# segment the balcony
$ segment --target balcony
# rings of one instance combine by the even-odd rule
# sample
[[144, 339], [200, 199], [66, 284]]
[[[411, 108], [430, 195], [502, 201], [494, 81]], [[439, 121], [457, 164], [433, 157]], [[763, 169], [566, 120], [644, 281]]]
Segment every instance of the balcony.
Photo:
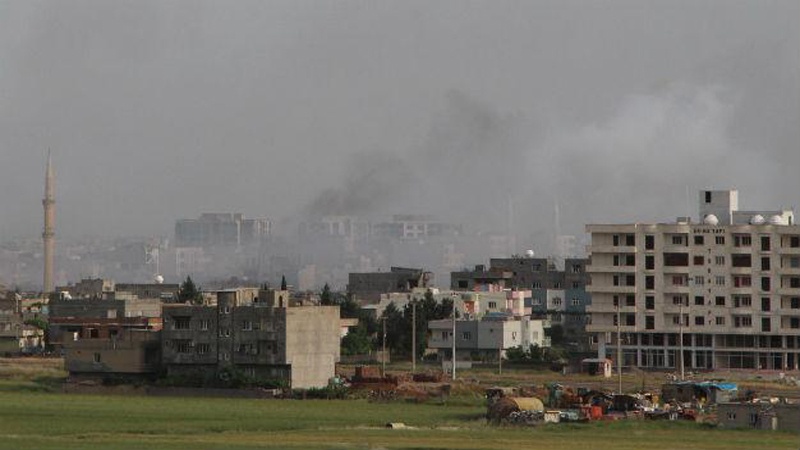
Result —
[[778, 295], [793, 296], [800, 296], [800, 287], [796, 288], [786, 287], [781, 287], [776, 290], [776, 291]]
[[636, 286], [621, 286], [605, 285], [601, 286], [595, 285], [591, 285], [586, 287], [586, 291], [590, 293], [600, 293], [623, 294], [636, 294]]
[[617, 254], [627, 254], [636, 253], [636, 246], [616, 246], [609, 244], [601, 244], [599, 245], [590, 245], [586, 246], [586, 252], [589, 254], [614, 253]]
[[782, 255], [800, 255], [800, 247], [783, 247], [783, 246], [778, 248], [778, 253]]
[[616, 266], [605, 264], [599, 264], [597, 265], [591, 265], [587, 266], [586, 271], [589, 273], [636, 273], [636, 266]]

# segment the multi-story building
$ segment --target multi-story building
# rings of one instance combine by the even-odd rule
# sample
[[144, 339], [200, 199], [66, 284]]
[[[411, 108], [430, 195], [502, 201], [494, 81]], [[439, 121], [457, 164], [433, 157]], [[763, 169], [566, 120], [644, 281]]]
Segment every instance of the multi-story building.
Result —
[[227, 367], [235, 367], [251, 377], [286, 381], [294, 388], [323, 387], [335, 373], [335, 363], [339, 360], [341, 327], [338, 306], [289, 306], [289, 291], [261, 290], [257, 297], [245, 296], [241, 290], [217, 291], [217, 304], [212, 306], [164, 305], [163, 312], [164, 328], [162, 332], [162, 361], [169, 375], [204, 372], [215, 373]]
[[624, 365], [652, 368], [677, 368], [682, 364], [686, 369], [735, 368], [798, 369], [800, 362], [800, 226], [795, 225], [793, 211], [739, 211], [737, 191], [700, 191], [700, 223], [681, 218], [674, 223], [587, 225], [591, 237], [589, 274], [592, 282], [586, 290], [592, 295], [591, 323], [586, 329], [596, 337], [599, 357], [615, 357], [620, 342]]
[[559, 269], [548, 258], [520, 257], [490, 259], [490, 268], [478, 264], [473, 271], [451, 272], [451, 288], [482, 292], [490, 292], [510, 290], [530, 290], [524, 304], [535, 316], [548, 319], [551, 324], [563, 326], [567, 334], [574, 338], [583, 333], [587, 319], [586, 308], [592, 301], [586, 290], [588, 278], [586, 271], [588, 260], [584, 258], [568, 258], [564, 260], [564, 270]]
[[271, 234], [271, 222], [266, 219], [246, 219], [243, 214], [237, 213], [233, 214], [223, 213], [205, 213], [196, 219], [182, 219], [177, 221], [175, 227], [175, 241], [177, 247], [198, 247], [202, 248], [247, 246], [259, 243]]

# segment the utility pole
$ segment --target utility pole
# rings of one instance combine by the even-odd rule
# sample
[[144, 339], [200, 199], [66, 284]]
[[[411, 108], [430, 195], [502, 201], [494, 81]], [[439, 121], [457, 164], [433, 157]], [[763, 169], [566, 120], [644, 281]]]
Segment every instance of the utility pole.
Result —
[[683, 311], [684, 302], [685, 301], [681, 300], [679, 311], [679, 347], [680, 357], [679, 361], [680, 375], [680, 380], [683, 381], [685, 374], [684, 356], [683, 341], [683, 326], [684, 322]]
[[417, 352], [416, 345], [416, 299], [412, 303], [412, 376], [416, 371], [416, 361], [417, 359], [416, 350]]
[[453, 301], [452, 318], [452, 380], [455, 381], [456, 379], [456, 316], [455, 301]]
[[617, 360], [618, 382], [618, 392], [622, 395], [622, 354], [621, 327], [621, 322], [620, 305], [618, 300], [616, 305], [617, 327]]
[[498, 348], [498, 374], [502, 376], [502, 354], [503, 346], [502, 337], [501, 335], [501, 340], [499, 345]]
[[382, 377], [386, 377], [386, 335], [387, 337], [386, 328], [386, 318], [385, 316], [382, 318], [383, 326], [382, 352], [381, 360], [382, 362]]

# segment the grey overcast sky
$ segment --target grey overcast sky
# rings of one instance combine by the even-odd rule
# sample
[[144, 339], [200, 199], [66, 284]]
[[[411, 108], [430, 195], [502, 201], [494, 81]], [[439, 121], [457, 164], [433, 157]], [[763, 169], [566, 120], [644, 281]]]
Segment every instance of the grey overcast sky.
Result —
[[738, 187], [742, 208], [797, 207], [800, 193], [800, 4], [797, 0], [543, 1], [58, 1], [4, 0], [0, 8], [0, 240], [40, 234], [42, 183], [47, 147], [52, 148], [57, 177], [57, 233], [61, 235], [170, 235], [175, 219], [213, 211], [239, 211], [276, 220], [299, 213], [443, 212], [446, 216], [493, 226], [487, 216], [505, 216], [502, 195], [513, 197], [516, 227], [526, 233], [552, 224], [553, 203], [558, 199], [565, 231], [580, 232], [584, 223], [668, 220], [695, 211], [696, 189]]

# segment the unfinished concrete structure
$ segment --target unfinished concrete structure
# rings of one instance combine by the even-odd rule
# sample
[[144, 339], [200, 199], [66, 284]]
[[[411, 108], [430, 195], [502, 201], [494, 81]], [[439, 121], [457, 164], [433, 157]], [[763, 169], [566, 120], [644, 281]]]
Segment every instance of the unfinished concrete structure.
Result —
[[411, 293], [414, 288], [426, 288], [432, 285], [432, 273], [419, 269], [414, 268], [392, 267], [389, 272], [350, 273], [347, 291], [357, 301], [363, 303], [375, 303], [379, 301], [381, 294], [395, 292]]
[[599, 357], [616, 358], [617, 344], [621, 342], [624, 365], [653, 368], [677, 368], [682, 365], [687, 369], [751, 368], [793, 370], [800, 368], [800, 226], [794, 225], [794, 212], [787, 210], [739, 212], [737, 191], [701, 191], [699, 210], [702, 221], [698, 223], [682, 217], [674, 223], [588, 225], [587, 230], [591, 235], [589, 274], [592, 282], [587, 289], [592, 296], [591, 323], [587, 328], [597, 341]]
[[164, 328], [162, 336], [162, 360], [168, 374], [222, 373], [222, 368], [233, 367], [254, 378], [285, 381], [293, 388], [324, 387], [335, 373], [335, 365], [340, 355], [340, 323], [338, 306], [289, 306], [288, 291], [260, 290], [257, 297], [249, 297], [236, 289], [217, 292], [217, 304], [212, 306], [165, 305], [163, 309]]

